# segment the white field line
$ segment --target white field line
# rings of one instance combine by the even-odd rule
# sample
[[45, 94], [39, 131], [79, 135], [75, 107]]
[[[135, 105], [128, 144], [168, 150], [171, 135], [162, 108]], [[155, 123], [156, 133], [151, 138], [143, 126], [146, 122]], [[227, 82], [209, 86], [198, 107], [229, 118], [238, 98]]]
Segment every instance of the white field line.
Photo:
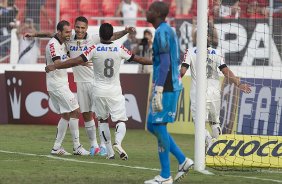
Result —
[[0, 152], [4, 153], [15, 154], [28, 156], [45, 157], [53, 159], [67, 161], [72, 162], [83, 163], [92, 164], [103, 165], [119, 167], [129, 168], [134, 169], [145, 170], [156, 171], [160, 171], [160, 169], [153, 168], [149, 168], [136, 166], [131, 166], [119, 164], [109, 163], [98, 162], [92, 161], [88, 161], [78, 160], [70, 158], [54, 156], [50, 155], [41, 155], [28, 153], [18, 152], [14, 152], [10, 151], [0, 150]]
[[282, 174], [282, 170], [276, 170], [278, 171], [272, 170], [268, 170], [264, 169], [260, 171], [263, 171], [261, 172], [267, 173], [280, 174]]
[[238, 176], [232, 175], [221, 175], [224, 176], [232, 177], [239, 178], [243, 178], [257, 180], [265, 181], [269, 181], [277, 183], [282, 183], [282, 180], [277, 180], [264, 178], [254, 177], [242, 176], [236, 175]]
[[[72, 158], [60, 157], [49, 155], [41, 155], [29, 153], [18, 152], [14, 152], [10, 151], [0, 150], [1, 153], [5, 153], [22, 155], [29, 156], [44, 157], [53, 159], [66, 161], [73, 162], [91, 164], [104, 165], [111, 166], [128, 168], [141, 170], [160, 171], [160, 169], [153, 168], [149, 168], [136, 166], [131, 166], [118, 164], [98, 162], [92, 161], [85, 161], [73, 159]], [[235, 175], [228, 175], [220, 174], [218, 175], [229, 177], [244, 178], [248, 179], [265, 181], [269, 181], [277, 183], [282, 183], [282, 180], [278, 180], [270, 179], [255, 177], [251, 177]]]

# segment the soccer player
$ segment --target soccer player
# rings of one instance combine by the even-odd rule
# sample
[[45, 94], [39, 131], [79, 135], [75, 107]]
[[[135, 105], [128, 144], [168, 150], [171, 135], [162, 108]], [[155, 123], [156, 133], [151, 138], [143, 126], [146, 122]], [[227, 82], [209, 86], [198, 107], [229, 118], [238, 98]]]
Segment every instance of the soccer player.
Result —
[[[94, 84], [94, 89], [95, 93], [93, 94], [94, 102], [94, 111], [100, 123], [100, 127], [102, 132], [102, 136], [106, 144], [108, 159], [115, 159], [113, 147], [122, 160], [127, 160], [128, 156], [121, 145], [126, 133], [126, 125], [125, 123], [128, 119], [126, 115], [125, 100], [124, 96], [122, 94], [119, 75], [120, 66], [123, 60], [139, 62], [141, 64], [152, 64], [151, 60], [134, 55], [123, 46], [118, 45], [111, 42], [111, 38], [113, 35], [113, 28], [111, 24], [105, 23], [100, 26], [99, 33], [101, 43], [91, 46], [79, 56], [61, 63], [56, 63], [53, 65], [46, 66], [46, 72], [52, 71], [57, 69], [73, 67], [88, 61], [93, 61], [94, 77], [93, 76]], [[111, 120], [116, 123], [115, 140], [112, 148], [111, 137], [108, 121], [109, 116], [111, 116]]]
[[[62, 155], [71, 155], [62, 148], [62, 142], [64, 138], [66, 131], [69, 125], [72, 136], [73, 144], [73, 154], [78, 155], [89, 155], [89, 152], [84, 149], [80, 143], [79, 138], [79, 129], [78, 125], [79, 117], [79, 106], [73, 94], [70, 90], [69, 87], [67, 71], [65, 70], [57, 70], [46, 74], [47, 91], [48, 91], [51, 100], [57, 113], [61, 115], [61, 118], [58, 124], [57, 131], [56, 139], [51, 154]], [[49, 41], [46, 47], [46, 64], [49, 65], [53, 63], [57, 63], [65, 60], [68, 58], [67, 54], [67, 50], [65, 42], [69, 40], [71, 35], [71, 30], [69, 22], [63, 20], [58, 23], [57, 28], [57, 32], [55, 36]]]
[[192, 160], [187, 158], [175, 142], [171, 135], [167, 132], [167, 124], [175, 121], [178, 98], [182, 88], [182, 84], [179, 69], [180, 61], [179, 57], [180, 53], [178, 39], [175, 32], [165, 21], [165, 19], [169, 12], [169, 8], [167, 4], [159, 1], [155, 1], [150, 6], [146, 14], [147, 21], [152, 24], [156, 30], [153, 45], [153, 93], [148, 118], [147, 129], [157, 138], [158, 144], [158, 153], [161, 166], [161, 173], [153, 179], [145, 181], [145, 184], [154, 184], [161, 183], [172, 184], [173, 180], [170, 171], [170, 162], [169, 153], [173, 154], [179, 163], [178, 170], [174, 180], [178, 181], [184, 177], [193, 164]]
[[[102, 133], [99, 128], [101, 144], [99, 148], [96, 136], [96, 127], [93, 118], [92, 108], [93, 104], [92, 94], [96, 92], [93, 89], [93, 79], [94, 75], [93, 72], [93, 68], [88, 66], [84, 66], [80, 65], [80, 66], [73, 67], [74, 80], [77, 85], [77, 92], [78, 102], [80, 107], [80, 111], [83, 116], [85, 127], [90, 143], [90, 154], [93, 155], [99, 154], [102, 156], [107, 156], [105, 145], [102, 137]], [[88, 21], [85, 17], [81, 16], [76, 18], [74, 27], [75, 33], [71, 36], [70, 40], [66, 42], [67, 48], [70, 54], [70, 58], [74, 58], [78, 56], [90, 46], [94, 44], [100, 43], [99, 35], [95, 35], [91, 36], [87, 34], [88, 25]], [[115, 40], [120, 38], [130, 32], [135, 32], [135, 29], [132, 27], [127, 27], [125, 30], [113, 33], [111, 40]], [[47, 33], [39, 32], [34, 34], [26, 34], [27, 37], [33, 36], [40, 37], [51, 37], [54, 35], [51, 33]], [[98, 127], [100, 127], [100, 123], [98, 123]]]
[[[215, 140], [212, 139], [217, 139], [222, 133], [219, 119], [220, 111], [220, 89], [219, 72], [221, 71], [226, 78], [233, 83], [242, 91], [246, 93], [250, 93], [251, 91], [250, 85], [242, 83], [240, 81], [227, 66], [224, 61], [224, 58], [220, 55], [219, 51], [209, 46], [213, 44], [212, 32], [209, 28], [208, 35], [207, 62], [205, 66], [207, 71], [206, 75], [207, 77], [206, 102], [206, 122], [209, 122], [212, 130], [211, 136], [207, 129], [205, 134], [206, 138], [205, 137], [206, 143], [206, 152]], [[192, 85], [190, 89], [190, 95], [192, 115], [194, 122], [196, 117], [196, 59], [197, 47], [186, 50], [183, 61], [181, 67], [181, 77], [183, 77], [190, 66], [191, 69]]]

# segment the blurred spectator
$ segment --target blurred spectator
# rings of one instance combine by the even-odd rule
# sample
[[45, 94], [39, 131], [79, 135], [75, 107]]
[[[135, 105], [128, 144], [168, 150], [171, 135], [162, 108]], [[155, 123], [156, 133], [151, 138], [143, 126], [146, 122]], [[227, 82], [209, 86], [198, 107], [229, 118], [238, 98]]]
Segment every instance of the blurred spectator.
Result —
[[137, 46], [139, 43], [139, 41], [136, 37], [136, 32], [132, 33], [129, 33], [128, 36], [127, 40], [122, 44], [127, 48], [127, 49], [131, 51], [135, 54], [135, 50]]
[[38, 41], [34, 38], [25, 38], [24, 35], [26, 33], [35, 33], [36, 31], [36, 30], [33, 24], [33, 21], [34, 20], [26, 18], [24, 23], [20, 26], [17, 32], [17, 34], [19, 41], [19, 59], [18, 63], [21, 64], [36, 64], [40, 53], [38, 45]]
[[[136, 49], [136, 54], [142, 56], [142, 57], [146, 57], [152, 59], [153, 49], [152, 51], [153, 40], [153, 36], [152, 32], [148, 29], [146, 29], [145, 31], [144, 29], [144, 34], [143, 38], [140, 42], [137, 48]], [[139, 64], [138, 73], [151, 73], [152, 71], [152, 65], [143, 65]]]
[[0, 35], [9, 35], [11, 31], [11, 30], [15, 25], [16, 27], [16, 22], [17, 18], [18, 10], [14, 3], [14, 0], [8, 0], [7, 7], [0, 7]]
[[51, 26], [52, 22], [52, 20], [49, 16], [48, 18], [46, 7], [45, 9], [45, 0], [27, 0], [26, 3], [25, 18], [33, 19], [34, 26], [38, 32], [39, 30], [40, 32], [40, 14], [42, 11], [42, 13], [48, 20], [48, 22]]
[[267, 4], [266, 0], [242, 0], [240, 1], [241, 11], [241, 17], [246, 18], [265, 18], [267, 14], [266, 11]]
[[17, 26], [18, 22], [16, 18], [17, 18], [18, 10], [16, 6], [14, 4], [14, 0], [8, 0], [6, 8], [5, 6], [0, 6], [0, 56], [2, 57], [7, 55], [10, 49], [10, 41], [6, 41], [11, 38], [11, 29]]
[[[132, 33], [129, 33], [126, 42], [125, 40], [123, 44], [124, 46], [124, 47], [131, 51], [132, 51], [133, 55], [134, 53], [135, 55], [136, 49], [139, 43], [139, 39], [136, 38], [136, 32]], [[138, 63], [130, 62], [125, 62], [125, 64], [136, 64]]]
[[240, 1], [238, 0], [215, 0], [214, 3], [213, 9], [214, 17], [217, 18], [239, 18], [241, 9], [239, 5]]
[[[118, 16], [122, 16], [120, 17], [126, 18], [123, 21], [123, 25], [126, 26], [131, 26], [136, 27], [136, 20], [138, 12], [138, 11], [142, 12], [142, 16], [145, 16], [145, 11], [135, 2], [131, 0], [122, 0], [119, 5], [115, 15]], [[126, 19], [128, 18], [130, 18], [131, 19]]]
[[191, 13], [190, 12], [190, 11], [192, 7], [193, 1], [194, 0], [173, 0], [172, 2], [172, 6], [176, 8], [175, 13], [176, 16], [186, 16]]
[[[209, 16], [208, 23], [208, 35], [212, 35], [208, 37], [208, 47], [217, 48], [218, 44], [218, 36], [217, 31], [214, 25], [214, 19], [210, 17]], [[192, 31], [192, 35], [193, 47], [196, 47], [196, 41], [197, 37], [196, 39], [197, 33], [197, 20], [195, 16], [193, 19]]]

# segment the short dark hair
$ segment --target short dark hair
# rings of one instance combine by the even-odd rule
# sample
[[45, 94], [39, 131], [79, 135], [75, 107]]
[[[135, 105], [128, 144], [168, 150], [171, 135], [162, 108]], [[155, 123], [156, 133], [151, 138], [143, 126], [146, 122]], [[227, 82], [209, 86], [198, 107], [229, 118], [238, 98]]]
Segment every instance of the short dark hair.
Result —
[[13, 6], [15, 4], [15, 0], [8, 0], [7, 5], [8, 6]]
[[83, 16], [80, 16], [75, 19], [75, 23], [79, 21], [82, 22], [86, 23], [88, 26], [88, 19], [87, 18]]
[[63, 31], [64, 30], [64, 26], [70, 26], [70, 23], [68, 21], [64, 20], [60, 21], [57, 25], [57, 31]]
[[107, 23], [103, 23], [100, 27], [99, 31], [99, 35], [102, 39], [106, 41], [110, 40], [113, 35], [113, 26], [111, 24]]
[[160, 14], [162, 19], [165, 19], [169, 12], [169, 5], [167, 3], [160, 1], [156, 1], [152, 3], [152, 5], [155, 11], [156, 9]]
[[151, 35], [152, 35], [152, 33], [149, 29], [145, 29], [143, 33], [145, 35], [147, 33]]

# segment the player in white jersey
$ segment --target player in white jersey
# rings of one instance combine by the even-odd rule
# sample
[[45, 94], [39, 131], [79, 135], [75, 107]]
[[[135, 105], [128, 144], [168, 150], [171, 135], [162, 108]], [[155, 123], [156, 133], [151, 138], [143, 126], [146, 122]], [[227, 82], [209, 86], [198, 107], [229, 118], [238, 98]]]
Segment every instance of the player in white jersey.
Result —
[[[93, 94], [94, 102], [94, 110], [98, 119], [100, 120], [102, 133], [107, 148], [108, 158], [113, 159], [114, 155], [113, 147], [118, 153], [121, 159], [126, 160], [129, 158], [121, 145], [126, 132], [126, 127], [125, 122], [127, 119], [125, 105], [125, 99], [122, 93], [120, 82], [120, 67], [122, 60], [135, 61], [141, 64], [152, 64], [152, 60], [134, 55], [123, 46], [112, 43], [110, 40], [113, 34], [113, 28], [111, 24], [105, 23], [101, 25], [99, 32], [101, 43], [96, 45], [94, 44], [90, 47], [78, 57], [71, 59], [66, 62], [59, 63], [55, 63], [55, 65], [50, 65], [46, 66], [46, 71], [48, 72], [56, 69], [72, 67], [91, 60], [93, 62], [94, 74], [94, 89], [95, 93]], [[108, 123], [109, 116], [111, 116], [112, 121], [116, 123], [115, 142], [112, 148], [111, 140], [111, 136]]]
[[[47, 91], [48, 91], [51, 100], [57, 113], [61, 115], [61, 118], [58, 124], [57, 131], [56, 140], [51, 152], [51, 154], [66, 155], [70, 154], [62, 148], [62, 142], [64, 138], [66, 131], [69, 125], [72, 136], [73, 142], [73, 153], [79, 155], [89, 155], [89, 152], [84, 149], [80, 143], [79, 138], [78, 120], [79, 114], [79, 106], [73, 94], [70, 90], [69, 87], [67, 71], [65, 70], [56, 70], [46, 74]], [[65, 43], [65, 41], [69, 40], [71, 35], [71, 30], [69, 22], [63, 20], [58, 23], [57, 28], [57, 33], [48, 43], [46, 47], [46, 66], [54, 63], [58, 63], [67, 59], [67, 49]]]
[[[83, 116], [86, 132], [88, 136], [90, 143], [90, 151], [91, 155], [95, 155], [99, 153], [101, 156], [105, 156], [106, 154], [105, 146], [100, 129], [99, 130], [101, 143], [99, 148], [96, 136], [96, 128], [95, 123], [93, 119], [92, 109], [93, 103], [92, 94], [96, 92], [93, 89], [93, 70], [91, 67], [83, 66], [77, 66], [73, 68], [74, 80], [77, 85], [77, 94], [78, 102], [80, 107], [80, 111]], [[88, 47], [94, 43], [96, 44], [100, 42], [100, 39], [98, 35], [91, 36], [87, 34], [88, 20], [84, 17], [81, 16], [76, 18], [74, 28], [76, 34], [72, 34], [70, 40], [66, 42], [67, 48], [70, 54], [70, 58], [74, 58], [80, 55], [84, 51], [88, 49]], [[136, 31], [133, 27], [129, 27], [122, 31], [116, 32], [112, 36], [111, 40], [115, 40], [120, 38], [130, 32]], [[51, 33], [43, 33], [39, 33], [31, 34], [26, 34], [26, 36], [47, 37], [51, 37], [54, 35]], [[100, 125], [98, 122], [98, 128]]]
[[[205, 66], [206, 68], [207, 81], [206, 92], [206, 122], [209, 122], [212, 130], [212, 136], [206, 129], [206, 141], [207, 149], [212, 143], [212, 138], [217, 139], [220, 134], [221, 136], [221, 128], [219, 119], [220, 111], [220, 89], [219, 72], [221, 71], [225, 77], [227, 77], [229, 81], [233, 83], [242, 91], [246, 93], [250, 93], [251, 89], [249, 85], [241, 83], [239, 78], [235, 76], [231, 70], [227, 66], [224, 61], [224, 58], [220, 55], [219, 51], [211, 47], [207, 47], [207, 61]], [[191, 74], [192, 82], [190, 90], [190, 95], [192, 116], [195, 123], [196, 115], [196, 61], [197, 47], [186, 50], [183, 61], [181, 67], [181, 76], [183, 77], [190, 65], [191, 70]], [[210, 37], [208, 37], [208, 43], [211, 41]]]

